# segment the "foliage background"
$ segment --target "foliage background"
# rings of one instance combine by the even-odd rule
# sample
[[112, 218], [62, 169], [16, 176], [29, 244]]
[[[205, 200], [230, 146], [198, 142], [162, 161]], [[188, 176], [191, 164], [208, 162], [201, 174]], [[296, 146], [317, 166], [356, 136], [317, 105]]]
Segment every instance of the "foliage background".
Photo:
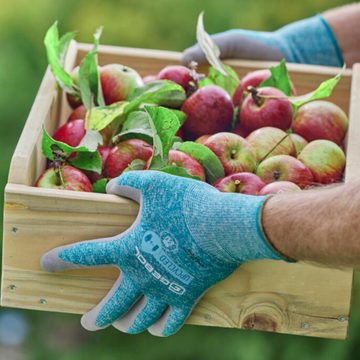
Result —
[[[201, 10], [205, 10], [205, 25], [210, 34], [237, 27], [272, 31], [285, 24], [349, 2], [342, 0], [304, 0], [300, 1], [274, 0], [225, 0], [221, 1], [161, 0], [154, 1], [108, 0], [31, 0], [0, 0], [0, 87], [0, 198], [2, 202], [10, 159], [46, 67], [46, 60], [43, 45], [43, 37], [47, 28], [58, 18], [61, 32], [79, 29], [78, 40], [90, 43], [95, 28], [100, 25], [105, 26], [101, 43], [127, 46], [165, 49], [181, 51], [194, 42], [196, 18]], [[355, 359], [360, 353], [360, 297], [355, 293], [350, 328], [350, 335], [347, 341], [336, 341], [256, 332], [187, 326], [177, 335], [167, 339], [158, 339], [145, 334], [136, 337], [119, 333], [110, 328], [96, 333], [88, 333], [81, 329], [78, 316], [16, 310], [15, 315], [23, 316], [30, 325], [30, 331], [24, 343], [14, 347], [0, 343], [0, 360], [39, 360], [51, 358], [55, 360], [84, 360], [90, 358], [101, 360], [120, 358], [127, 359], [172, 359], [176, 360], [209, 359], [308, 359]], [[0, 309], [0, 317], [10, 310]]]

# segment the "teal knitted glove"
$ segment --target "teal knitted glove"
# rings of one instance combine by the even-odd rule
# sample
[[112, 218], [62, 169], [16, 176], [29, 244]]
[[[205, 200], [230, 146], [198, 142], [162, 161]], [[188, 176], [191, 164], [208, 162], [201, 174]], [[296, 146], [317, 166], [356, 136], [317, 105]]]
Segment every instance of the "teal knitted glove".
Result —
[[261, 197], [219, 192], [214, 187], [202, 182], [154, 171], [130, 171], [108, 182], [107, 192], [130, 198], [140, 203], [139, 213], [133, 225], [123, 233], [111, 238], [87, 241], [54, 249], [44, 255], [41, 262], [44, 269], [48, 271], [60, 271], [88, 266], [118, 266], [121, 270], [121, 275], [105, 298], [93, 309], [82, 317], [82, 325], [89, 330], [96, 330], [111, 325], [122, 331], [135, 334], [147, 330], [154, 335], [165, 336], [173, 334], [179, 330], [200, 298], [209, 288], [229, 275], [242, 263], [258, 259], [281, 259], [280, 255], [273, 250], [264, 238], [261, 225], [261, 212], [266, 197]]
[[[273, 32], [262, 32], [239, 29], [234, 29], [211, 36], [219, 48], [222, 58], [239, 58], [265, 60], [279, 60], [283, 58], [290, 62], [334, 66], [339, 67], [343, 65], [343, 60], [340, 48], [334, 35], [330, 27], [326, 21], [321, 15], [319, 15], [292, 23]], [[191, 60], [201, 63], [206, 61], [205, 57], [198, 44], [185, 50], [183, 55], [182, 62], [187, 65]]]

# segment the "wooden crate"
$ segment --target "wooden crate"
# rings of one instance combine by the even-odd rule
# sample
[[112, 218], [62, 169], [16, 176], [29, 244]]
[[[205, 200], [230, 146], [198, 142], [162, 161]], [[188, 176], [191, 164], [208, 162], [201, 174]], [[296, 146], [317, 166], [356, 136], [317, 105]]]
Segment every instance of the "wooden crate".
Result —
[[[116, 268], [107, 268], [70, 271], [60, 274], [49, 274], [40, 269], [39, 260], [42, 254], [54, 247], [79, 241], [115, 235], [127, 229], [135, 218], [139, 207], [134, 202], [113, 195], [75, 192], [36, 188], [32, 185], [45, 166], [45, 160], [41, 153], [41, 129], [43, 125], [51, 134], [60, 123], [64, 123], [70, 110], [50, 71], [47, 70], [12, 159], [8, 182], [5, 191], [2, 282], [1, 287], [1, 306], [72, 313], [84, 313], [94, 306], [106, 293], [119, 273]], [[347, 334], [351, 297], [353, 274], [351, 270], [332, 269], [304, 263], [289, 264], [275, 261], [258, 261], [244, 265], [228, 278], [211, 289], [197, 306], [187, 322], [191, 324], [261, 330], [293, 334], [343, 339]], [[360, 161], [357, 153], [359, 146], [356, 139], [360, 138], [360, 66], [354, 66], [353, 70], [346, 70], [332, 97], [333, 101], [342, 107], [350, 116], [350, 135], [347, 140], [347, 154], [346, 182], [360, 175]], [[101, 64], [118, 62], [133, 67], [143, 75], [156, 73], [165, 65], [179, 63], [180, 53], [163, 51], [100, 46], [99, 60]], [[340, 70], [332, 68], [289, 64], [289, 69], [299, 94], [312, 90], [322, 81], [336, 74]], [[76, 66], [91, 46], [72, 42], [66, 60], [66, 68], [70, 69]], [[242, 75], [255, 69], [268, 67], [271, 63], [248, 61], [228, 61]]]

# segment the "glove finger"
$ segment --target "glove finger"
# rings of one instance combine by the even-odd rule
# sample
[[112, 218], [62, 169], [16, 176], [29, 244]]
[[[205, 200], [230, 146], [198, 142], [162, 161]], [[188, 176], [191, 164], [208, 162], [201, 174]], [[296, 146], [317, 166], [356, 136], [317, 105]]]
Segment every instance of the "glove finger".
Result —
[[101, 302], [88, 312], [82, 316], [81, 323], [84, 328], [91, 331], [98, 330], [106, 327], [110, 325], [116, 320], [128, 312], [139, 299], [142, 294], [140, 290], [134, 282], [133, 282], [122, 273], [121, 274], [111, 289]]
[[120, 236], [116, 236], [107, 238], [97, 239], [80, 242], [74, 244], [58, 247], [51, 250], [43, 255], [40, 261], [41, 266], [45, 271], [52, 272], [58, 272], [66, 270], [77, 269], [90, 266], [112, 265], [116, 263], [115, 254], [116, 254], [115, 247], [115, 240], [117, 240], [127, 233], [127, 231]]
[[191, 312], [192, 308], [187, 307], [183, 308], [175, 307], [169, 307], [161, 317], [158, 321], [148, 328], [148, 330], [152, 335], [164, 337], [169, 336], [176, 333], [184, 324]]
[[144, 331], [150, 326], [156, 322], [162, 315], [165, 311], [168, 306], [166, 303], [156, 300], [158, 299], [144, 297], [139, 301], [138, 306], [134, 306], [124, 317], [114, 322], [113, 326], [119, 330], [125, 332], [132, 334], [136, 334], [140, 333]]
[[156, 184], [156, 177], [159, 176], [158, 172], [152, 171], [129, 171], [111, 180], [107, 185], [106, 190], [108, 194], [113, 194], [126, 197], [136, 201], [139, 203], [141, 199], [141, 195], [147, 188], [151, 184]]

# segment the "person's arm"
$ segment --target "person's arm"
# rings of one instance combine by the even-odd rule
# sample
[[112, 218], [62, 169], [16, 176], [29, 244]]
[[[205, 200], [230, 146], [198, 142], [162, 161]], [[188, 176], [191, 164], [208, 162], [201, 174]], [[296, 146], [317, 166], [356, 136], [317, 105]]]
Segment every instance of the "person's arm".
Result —
[[349, 184], [330, 186], [323, 189], [310, 190], [297, 193], [275, 195], [269, 199], [264, 206], [263, 215], [263, 223], [268, 239], [279, 252], [293, 259], [309, 261], [331, 266], [360, 268], [360, 182], [349, 183]]
[[[291, 23], [273, 32], [267, 32], [238, 29], [229, 30], [212, 36], [214, 42], [218, 45], [223, 59], [230, 58], [237, 58], [259, 60], [272, 60], [277, 61], [283, 58], [290, 62], [334, 66], [342, 66], [344, 62], [349, 66], [356, 62], [360, 62], [360, 29], [358, 25], [360, 18], [360, 4], [358, 3], [326, 11], [322, 14]], [[206, 62], [205, 56], [197, 43], [183, 52], [182, 62], [186, 65], [191, 61], [202, 63]]]
[[360, 20], [360, 3], [354, 3], [356, 4], [351, 4], [341, 7], [329, 10], [322, 14], [325, 19], [331, 28], [336, 38], [341, 49], [342, 55], [345, 63], [349, 66], [357, 62], [360, 62], [360, 28], [359, 24]]

